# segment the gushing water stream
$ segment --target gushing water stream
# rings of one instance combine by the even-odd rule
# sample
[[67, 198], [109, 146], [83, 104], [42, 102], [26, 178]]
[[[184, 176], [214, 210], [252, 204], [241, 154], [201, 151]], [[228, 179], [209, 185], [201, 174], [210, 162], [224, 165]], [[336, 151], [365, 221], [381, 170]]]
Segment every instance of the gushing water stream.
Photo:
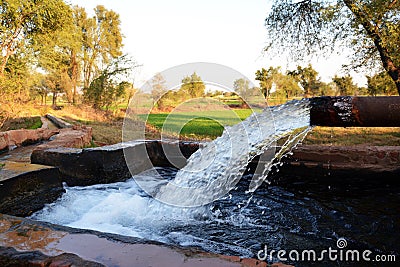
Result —
[[[183, 207], [190, 207], [199, 206], [210, 203], [225, 195], [234, 188], [242, 177], [249, 162], [268, 148], [275, 148], [276, 142], [283, 137], [290, 135], [295, 129], [304, 129], [299, 133], [291, 135], [281, 152], [289, 150], [294, 147], [301, 138], [305, 136], [309, 129], [309, 114], [308, 99], [293, 101], [281, 106], [274, 107], [261, 113], [254, 113], [244, 121], [231, 127], [226, 127], [221, 137], [207, 144], [196, 152], [190, 157], [186, 166], [178, 172], [174, 180], [161, 188], [155, 197], [159, 200], [172, 205]], [[274, 158], [281, 154], [270, 153], [270, 157], [263, 160], [267, 162], [267, 166], [262, 166], [263, 172], [254, 176], [249, 191], [254, 192], [265, 178]]]

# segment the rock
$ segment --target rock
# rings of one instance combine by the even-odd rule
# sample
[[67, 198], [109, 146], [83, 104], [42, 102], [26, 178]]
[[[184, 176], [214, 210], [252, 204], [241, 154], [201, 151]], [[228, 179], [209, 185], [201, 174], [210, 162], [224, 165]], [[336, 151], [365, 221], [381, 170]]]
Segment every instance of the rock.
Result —
[[54, 139], [41, 145], [37, 146], [35, 150], [46, 150], [46, 149], [62, 147], [77, 148], [83, 147], [91, 145], [92, 137], [92, 128], [84, 126], [74, 126], [73, 128], [61, 129], [58, 131], [58, 135], [56, 135]]
[[74, 254], [68, 253], [64, 253], [60, 255], [56, 256], [48, 256], [40, 252], [36, 251], [20, 252], [13, 248], [7, 247], [0, 247], [0, 265], [3, 267], [19, 266], [24, 267], [70, 267], [74, 266], [85, 267], [102, 267], [106, 266], [96, 262], [90, 261], [85, 260]]
[[[31, 158], [31, 163], [53, 166], [57, 167], [64, 176], [64, 180], [71, 186], [76, 185], [87, 185], [99, 183], [108, 183], [126, 180], [133, 175], [154, 167], [169, 167], [174, 166], [181, 167], [186, 163], [186, 159], [199, 148], [199, 143], [183, 142], [185, 143], [152, 141], [133, 141], [135, 142], [123, 143], [95, 148], [80, 149], [72, 148], [53, 148], [43, 145], [38, 149], [33, 151]], [[127, 164], [127, 159], [130, 164]]]
[[45, 204], [54, 202], [64, 191], [62, 184], [61, 176], [57, 168], [47, 168], [24, 173], [8, 179], [0, 181], [0, 213], [5, 213], [18, 216], [28, 216], [32, 213], [43, 208]]
[[137, 238], [104, 233], [88, 230], [76, 229], [5, 215], [0, 214], [0, 266], [88, 266], [118, 266], [122, 267], [141, 266], [177, 266], [235, 267], [266, 266], [266, 263], [255, 259], [244, 259], [203, 252], [197, 249], [165, 245], [161, 243]]
[[15, 146], [19, 147], [23, 145], [30, 144], [44, 140], [48, 140], [52, 136], [60, 132], [57, 130], [51, 130], [40, 128], [39, 129], [31, 130], [19, 129], [21, 130], [12, 130], [0, 133], [0, 151], [4, 150], [8, 150], [8, 148]]
[[54, 124], [59, 128], [71, 128], [73, 127], [70, 123], [66, 122], [65, 121], [50, 114], [46, 114], [46, 118], [47, 118]]

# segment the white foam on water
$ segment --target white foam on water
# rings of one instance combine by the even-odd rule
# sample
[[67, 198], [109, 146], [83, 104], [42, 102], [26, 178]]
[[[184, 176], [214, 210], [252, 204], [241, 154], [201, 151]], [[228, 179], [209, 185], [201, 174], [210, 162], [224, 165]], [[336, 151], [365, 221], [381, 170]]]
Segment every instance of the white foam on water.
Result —
[[[96, 230], [105, 232], [150, 239], [160, 240], [164, 239], [156, 234], [166, 226], [178, 225], [183, 225], [204, 220], [211, 214], [207, 207], [200, 207], [196, 209], [182, 208], [167, 205], [152, 198], [143, 192], [137, 185], [134, 179], [127, 180], [129, 181], [110, 184], [103, 184], [81, 187], [65, 187], [66, 191], [59, 200], [54, 203], [46, 205], [42, 210], [37, 212], [30, 217], [34, 219], [77, 228]], [[150, 181], [155, 174], [156, 169], [152, 169], [141, 174], [142, 177], [148, 177]]]

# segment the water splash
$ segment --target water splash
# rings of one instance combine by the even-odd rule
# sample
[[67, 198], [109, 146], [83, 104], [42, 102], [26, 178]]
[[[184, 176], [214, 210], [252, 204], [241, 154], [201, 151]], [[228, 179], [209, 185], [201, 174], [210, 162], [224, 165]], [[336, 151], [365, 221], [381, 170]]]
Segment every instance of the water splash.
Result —
[[[275, 143], [283, 137], [291, 136], [277, 154], [275, 152], [267, 154], [263, 160], [266, 164], [258, 168], [249, 189], [252, 193], [263, 182], [275, 159], [280, 159], [285, 152], [289, 151], [309, 132], [309, 102], [306, 98], [300, 101], [295, 100], [283, 105], [277, 106], [260, 113], [254, 113], [243, 122], [225, 129], [223, 135], [196, 152], [190, 157], [186, 166], [178, 172], [174, 180], [160, 188], [156, 198], [161, 201], [171, 205], [183, 207], [193, 207], [207, 204], [221, 198], [234, 188], [242, 177], [249, 162], [269, 148], [275, 150]], [[293, 134], [296, 129], [303, 129], [299, 133]]]

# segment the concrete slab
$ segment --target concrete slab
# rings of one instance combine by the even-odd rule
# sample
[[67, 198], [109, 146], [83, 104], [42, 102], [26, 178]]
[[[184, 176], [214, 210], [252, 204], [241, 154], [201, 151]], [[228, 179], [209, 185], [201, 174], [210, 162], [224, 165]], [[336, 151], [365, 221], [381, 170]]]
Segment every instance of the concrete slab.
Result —
[[48, 169], [51, 167], [47, 166], [38, 164], [31, 164], [30, 158], [33, 150], [36, 148], [36, 145], [29, 145], [31, 146], [19, 147], [6, 153], [0, 154], [0, 181], [2, 181], [27, 173], [44, 169]]

